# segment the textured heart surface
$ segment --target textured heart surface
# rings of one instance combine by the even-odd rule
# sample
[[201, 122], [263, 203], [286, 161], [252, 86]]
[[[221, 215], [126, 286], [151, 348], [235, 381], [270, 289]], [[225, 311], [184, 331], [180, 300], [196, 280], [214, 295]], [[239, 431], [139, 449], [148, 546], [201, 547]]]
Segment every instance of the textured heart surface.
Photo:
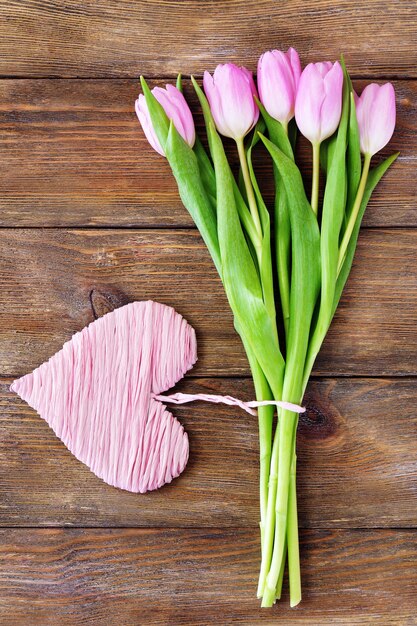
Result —
[[107, 314], [74, 335], [61, 350], [32, 372], [15, 381], [10, 388], [36, 410], [75, 456], [108, 484], [130, 491], [143, 493], [160, 487], [179, 475], [185, 469], [189, 452], [188, 437], [182, 426], [155, 396], [175, 385], [197, 360], [197, 347], [194, 329], [173, 308], [151, 301], [131, 303]]

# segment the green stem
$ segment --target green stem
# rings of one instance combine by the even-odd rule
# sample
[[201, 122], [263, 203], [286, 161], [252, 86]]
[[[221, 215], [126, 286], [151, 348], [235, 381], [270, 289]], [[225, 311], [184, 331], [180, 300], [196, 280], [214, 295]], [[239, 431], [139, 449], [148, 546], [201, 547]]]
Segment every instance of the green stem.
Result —
[[258, 233], [260, 242], [262, 239], [262, 229], [258, 209], [249, 171], [244, 147], [243, 138], [236, 140], [236, 141], [240, 163], [247, 196], [249, 207], [256, 230]]
[[286, 540], [284, 544], [284, 555], [281, 562], [276, 591], [276, 599], [280, 599], [281, 593], [287, 553], [288, 553], [289, 585], [290, 583], [290, 601], [291, 607], [296, 606], [301, 600], [301, 579], [299, 555], [298, 522], [296, 488], [296, 455], [294, 450], [290, 479], [289, 493], [288, 516]]
[[264, 534], [262, 550], [262, 558], [258, 584], [257, 597], [259, 598], [263, 597], [267, 577], [270, 567], [272, 556], [274, 541], [275, 517], [275, 504], [277, 491], [278, 475], [279, 428], [279, 421], [278, 421], [273, 442], [270, 466], [267, 505], [267, 510], [264, 528]]
[[286, 341], [288, 342], [290, 307], [289, 265], [288, 260], [289, 255], [288, 251], [289, 247], [289, 238], [288, 240], [288, 247], [280, 240], [277, 244], [277, 263], [279, 287], [281, 306], [284, 329]]
[[[270, 607], [274, 604], [282, 560], [285, 556], [285, 542], [287, 538], [288, 515], [291, 473], [295, 451], [295, 440], [298, 421], [298, 415], [288, 410], [282, 410], [280, 413], [272, 451], [271, 461], [270, 480], [274, 479], [274, 493], [269, 490], [263, 559], [258, 591], [263, 590], [262, 607]], [[306, 343], [308, 336], [308, 329], [310, 324], [304, 316], [291, 340], [291, 328], [290, 332], [290, 343], [291, 347], [285, 369], [282, 397], [290, 402], [299, 403], [302, 398], [302, 387], [304, 366], [306, 355]], [[291, 546], [293, 559], [296, 555], [294, 540]], [[269, 551], [271, 547], [267, 541], [272, 537], [272, 559]], [[275, 507], [275, 516], [270, 515], [271, 505]], [[269, 565], [269, 570], [265, 580], [265, 568]], [[298, 529], [294, 528], [291, 538]], [[293, 575], [296, 570], [292, 567]]]
[[312, 182], [311, 201], [311, 205], [314, 212], [317, 217], [318, 211], [319, 187], [320, 163], [320, 143], [312, 143], [313, 151], [313, 165]]
[[[259, 444], [260, 452], [260, 511], [261, 545], [263, 545], [268, 498], [268, 490], [269, 472], [271, 456], [272, 430], [274, 410], [271, 406], [258, 407]], [[260, 401], [268, 399], [272, 399], [272, 394], [265, 377], [257, 361], [255, 366], [251, 365], [252, 374], [255, 388], [256, 399]]]
[[288, 509], [287, 532], [288, 556], [289, 581], [290, 587], [290, 606], [294, 608], [301, 600], [301, 579], [299, 553], [298, 520], [297, 507], [296, 482], [296, 437], [294, 437], [294, 444], [293, 457], [290, 475], [289, 498]]
[[364, 193], [369, 171], [371, 159], [371, 154], [365, 154], [363, 168], [361, 177], [357, 193], [347, 225], [340, 247], [339, 252], [338, 266], [337, 273], [339, 275], [341, 269], [344, 261], [349, 243], [359, 212]]
[[[259, 484], [260, 502], [260, 516], [261, 546], [263, 551], [264, 534], [268, 497], [268, 484], [271, 455], [272, 435], [272, 431], [274, 410], [273, 406], [258, 407], [259, 446], [260, 454], [260, 480]], [[239, 333], [247, 355], [254, 383], [256, 398], [260, 401], [274, 398], [265, 376], [256, 358], [242, 333], [241, 334], [235, 320], [236, 329]]]
[[[271, 607], [274, 602], [282, 560], [285, 556], [284, 550], [287, 537], [288, 515], [291, 474], [295, 452], [295, 440], [298, 421], [298, 415], [288, 410], [281, 410], [280, 417], [274, 442], [278, 440], [278, 449], [275, 458], [273, 446], [271, 461], [271, 473], [277, 474], [278, 480], [275, 502], [275, 523], [272, 558], [270, 562], [270, 566], [263, 589], [262, 607]], [[301, 392], [303, 368], [305, 358], [303, 334], [300, 330], [297, 334], [286, 366], [282, 397], [292, 402], [299, 403], [302, 397]], [[267, 515], [265, 534], [271, 531], [268, 527], [269, 520]], [[273, 467], [273, 461], [278, 463]], [[268, 499], [268, 508], [270, 503]]]
[[308, 350], [305, 363], [305, 367], [303, 376], [302, 395], [304, 395], [315, 361], [325, 337], [331, 322], [331, 317], [326, 316], [321, 310], [319, 314], [318, 324], [313, 334]]
[[283, 580], [285, 569], [286, 562], [287, 546], [287, 542], [286, 540], [284, 547], [284, 556], [281, 562], [281, 565], [278, 579], [275, 597], [278, 601], [281, 597]]
[[[274, 604], [281, 563], [285, 555], [284, 551], [287, 532], [288, 503], [289, 499], [290, 472], [292, 464], [294, 440], [297, 423], [297, 416], [289, 411], [283, 410], [279, 422], [279, 441], [277, 474], [278, 478], [278, 487], [276, 491], [275, 512], [275, 528], [273, 549], [269, 572], [266, 579], [262, 601], [262, 607], [269, 607]], [[268, 532], [268, 526], [265, 531]]]
[[[278, 283], [283, 321], [286, 341], [288, 337], [290, 310], [290, 245], [291, 241], [290, 226], [290, 221], [286, 201], [285, 191], [279, 171], [274, 163], [274, 173], [276, 193], [275, 194], [275, 234]], [[288, 125], [283, 125], [284, 130], [288, 135]]]
[[[266, 273], [263, 269], [264, 264], [262, 264], [261, 275], [261, 280], [263, 293], [263, 297], [265, 304], [266, 309], [269, 316], [271, 320], [272, 330], [276, 341], [279, 346], [279, 340], [277, 327], [276, 320], [276, 314], [274, 294], [272, 278], [272, 275], [269, 275], [269, 271], [270, 267], [266, 269]], [[259, 260], [261, 263], [262, 259], [262, 252]]]
[[[250, 209], [247, 213], [252, 218], [251, 231], [255, 231], [255, 237], [249, 235], [254, 246], [255, 252], [257, 258], [262, 287], [264, 303], [271, 321], [272, 329], [278, 345], [279, 343], [278, 333], [276, 323], [276, 316], [275, 299], [271, 258], [271, 247], [269, 223], [269, 215], [268, 218], [268, 226], [260, 222], [259, 212], [256, 197], [260, 196], [260, 193], [253, 170], [251, 160], [252, 147], [251, 146], [246, 154], [242, 140], [237, 142], [241, 166], [241, 171], [244, 182]], [[258, 223], [253, 220], [253, 215], [257, 215]], [[266, 207], [261, 207], [267, 212]]]

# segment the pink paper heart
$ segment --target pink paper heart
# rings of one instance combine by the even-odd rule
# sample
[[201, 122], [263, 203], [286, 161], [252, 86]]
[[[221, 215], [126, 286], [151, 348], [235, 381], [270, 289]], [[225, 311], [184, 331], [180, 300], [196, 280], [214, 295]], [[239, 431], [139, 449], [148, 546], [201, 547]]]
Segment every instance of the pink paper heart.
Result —
[[185, 469], [189, 452], [188, 437], [182, 426], [163, 405], [152, 397], [175, 385], [197, 361], [197, 349], [194, 329], [173, 308], [151, 301], [131, 303], [107, 314], [74, 335], [61, 350], [31, 373], [15, 381], [10, 388], [40, 414], [72, 453], [108, 484], [130, 491], [143, 493], [160, 487], [179, 475]]

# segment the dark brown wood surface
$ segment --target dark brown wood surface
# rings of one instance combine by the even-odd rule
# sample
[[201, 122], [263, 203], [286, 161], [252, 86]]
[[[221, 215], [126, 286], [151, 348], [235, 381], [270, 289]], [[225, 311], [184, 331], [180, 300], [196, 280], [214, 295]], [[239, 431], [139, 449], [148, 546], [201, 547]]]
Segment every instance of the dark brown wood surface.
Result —
[[281, 2], [258, 0], [255, 8], [245, 0], [210, 1], [142, 0], [67, 0], [63, 3], [58, 0], [3, 0], [0, 36], [0, 73], [7, 76], [110, 77], [136, 77], [139, 73], [156, 76], [173, 76], [180, 70], [187, 74], [202, 74], [204, 69], [213, 69], [219, 63], [230, 61], [245, 64], [254, 70], [259, 56], [267, 47], [285, 48], [296, 45], [303, 57], [334, 58], [344, 52], [354, 75], [366, 76], [417, 77], [415, 2], [409, 0], [352, 2], [348, 0], [320, 0], [312, 3], [307, 0], [285, 0]]
[[[191, 456], [186, 472], [171, 485], [143, 497], [112, 488], [101, 481], [71, 455], [45, 422], [22, 401], [8, 393], [8, 380], [1, 387], [1, 427], [7, 435], [0, 443], [0, 464], [9, 468], [3, 480], [2, 520], [9, 526], [108, 526], [248, 527], [255, 528], [258, 521], [258, 459], [256, 418], [229, 407], [197, 403], [192, 406], [175, 407], [174, 413], [184, 425], [190, 437]], [[300, 525], [307, 528], [412, 527], [415, 523], [415, 492], [412, 486], [416, 476], [415, 454], [408, 440], [417, 427], [415, 407], [415, 380], [409, 379], [332, 378], [312, 381], [305, 399], [307, 413], [301, 416], [298, 433], [298, 473]], [[183, 381], [177, 388], [188, 393], [233, 393], [248, 400], [254, 395], [250, 379], [199, 378]]]
[[409, 530], [310, 530], [300, 532], [305, 601], [291, 611], [287, 591], [283, 595], [282, 602], [271, 611], [261, 610], [253, 594], [259, 561], [259, 543], [256, 529], [222, 529], [38, 529], [29, 531], [13, 529], [0, 531], [0, 566], [6, 575], [0, 578], [0, 590], [4, 592], [4, 607], [10, 617], [6, 624], [41, 624], [47, 626], [76, 626], [84, 624], [163, 625], [239, 624], [247, 626], [285, 624], [321, 625], [396, 624], [411, 626], [415, 623], [414, 566], [417, 555], [414, 532]]
[[[133, 106], [139, 91], [138, 80], [20, 80], [0, 80], [0, 130], [3, 140], [0, 145], [2, 207], [0, 224], [6, 226], [82, 226], [165, 227], [192, 226], [192, 221], [181, 203], [168, 165], [151, 150], [139, 126]], [[381, 153], [386, 155], [396, 150], [402, 151], [394, 171], [389, 171], [375, 192], [364, 220], [365, 226], [417, 226], [415, 165], [417, 157], [417, 83], [413, 81], [394, 81], [398, 106], [398, 119], [396, 133], [390, 145]], [[269, 160], [261, 149], [257, 163], [267, 197], [271, 197], [272, 187], [269, 176], [262, 176], [268, 169]], [[190, 82], [185, 80], [185, 90], [201, 128], [202, 122]], [[300, 140], [300, 158], [305, 170], [309, 168], [310, 155], [307, 142]], [[367, 81], [355, 81], [355, 87], [360, 91]], [[151, 85], [162, 84], [167, 81], [151, 81]], [[378, 154], [375, 163], [383, 157]]]
[[[219, 279], [199, 233], [195, 230], [23, 229], [2, 229], [0, 233], [0, 264], [3, 288], [0, 292], [0, 326], [2, 330], [2, 348], [0, 352], [0, 375], [19, 376], [31, 370], [60, 348], [71, 335], [93, 320], [105, 303], [120, 305], [133, 300], [156, 299], [177, 309], [196, 328], [200, 357], [191, 375], [234, 375], [249, 374], [246, 358], [239, 339], [234, 330], [232, 317]], [[354, 267], [332, 326], [317, 362], [315, 373], [323, 375], [417, 375], [416, 311], [417, 307], [417, 229], [364, 229], [361, 235]]]
[[[417, 612], [416, 545], [417, 218], [415, 165], [417, 157], [416, 2], [406, 0], [242, 2], [151, 0], [0, 0], [0, 527], [0, 625], [10, 626], [101, 626], [241, 624], [414, 626]], [[359, 92], [369, 80], [392, 79], [396, 90], [398, 122], [392, 142], [375, 161], [399, 148], [401, 156], [375, 192], [365, 218], [352, 274], [309, 385], [298, 433], [298, 476], [303, 592], [303, 604], [290, 611], [286, 583], [283, 601], [270, 611], [260, 611], [255, 595], [259, 555], [258, 518], [258, 456], [256, 419], [235, 409], [198, 403], [171, 409], [190, 434], [191, 457], [184, 475], [159, 491], [141, 496], [108, 487], [76, 460], [35, 412], [8, 390], [11, 381], [48, 359], [75, 332], [105, 312], [130, 301], [151, 298], [173, 306], [196, 327], [200, 361], [178, 387], [181, 391], [231, 394], [248, 400], [254, 396], [244, 353], [235, 334], [226, 299], [207, 252], [179, 198], [167, 164], [152, 151], [142, 135], [133, 110], [140, 73], [159, 85], [180, 71], [198, 76], [220, 62], [235, 61], [255, 69], [258, 55], [267, 48], [296, 46], [304, 63], [344, 53]], [[272, 197], [264, 155], [258, 154], [257, 167], [267, 199]], [[303, 140], [297, 151], [308, 181], [310, 156]], [[199, 112], [188, 79], [184, 86], [194, 112]]]

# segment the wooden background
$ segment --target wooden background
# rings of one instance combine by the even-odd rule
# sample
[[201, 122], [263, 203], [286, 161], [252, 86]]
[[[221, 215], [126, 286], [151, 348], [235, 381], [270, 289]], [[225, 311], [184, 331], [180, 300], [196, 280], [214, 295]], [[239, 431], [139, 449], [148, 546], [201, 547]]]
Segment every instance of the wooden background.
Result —
[[[7, 626], [87, 624], [109, 626], [205, 624], [416, 625], [416, 440], [417, 313], [416, 108], [416, 1], [268, 1], [66, 0], [0, 0], [0, 8], [0, 472], [1, 476], [0, 623]], [[152, 298], [173, 306], [195, 326], [199, 343], [199, 364], [180, 386], [182, 390], [233, 394], [248, 399], [254, 396], [243, 351], [233, 330], [231, 315], [209, 256], [180, 201], [166, 163], [146, 144], [132, 110], [141, 72], [153, 83], [174, 77], [177, 71], [198, 76], [220, 62], [235, 61], [255, 69], [258, 56], [265, 48], [297, 46], [304, 63], [325, 58], [335, 59], [343, 51], [357, 88], [371, 79], [392, 79], [397, 93], [398, 127], [387, 153], [401, 148], [401, 156], [376, 191], [367, 212], [353, 271], [309, 388], [298, 437], [301, 544], [304, 602], [294, 610], [288, 608], [288, 593], [275, 609], [260, 612], [255, 594], [259, 558], [257, 483], [257, 436], [255, 420], [235, 409], [197, 404], [173, 410], [189, 432], [192, 456], [183, 477], [159, 491], [141, 497], [106, 486], [77, 461], [34, 412], [7, 390], [11, 381], [40, 364], [83, 326], [106, 311], [130, 301]]]

